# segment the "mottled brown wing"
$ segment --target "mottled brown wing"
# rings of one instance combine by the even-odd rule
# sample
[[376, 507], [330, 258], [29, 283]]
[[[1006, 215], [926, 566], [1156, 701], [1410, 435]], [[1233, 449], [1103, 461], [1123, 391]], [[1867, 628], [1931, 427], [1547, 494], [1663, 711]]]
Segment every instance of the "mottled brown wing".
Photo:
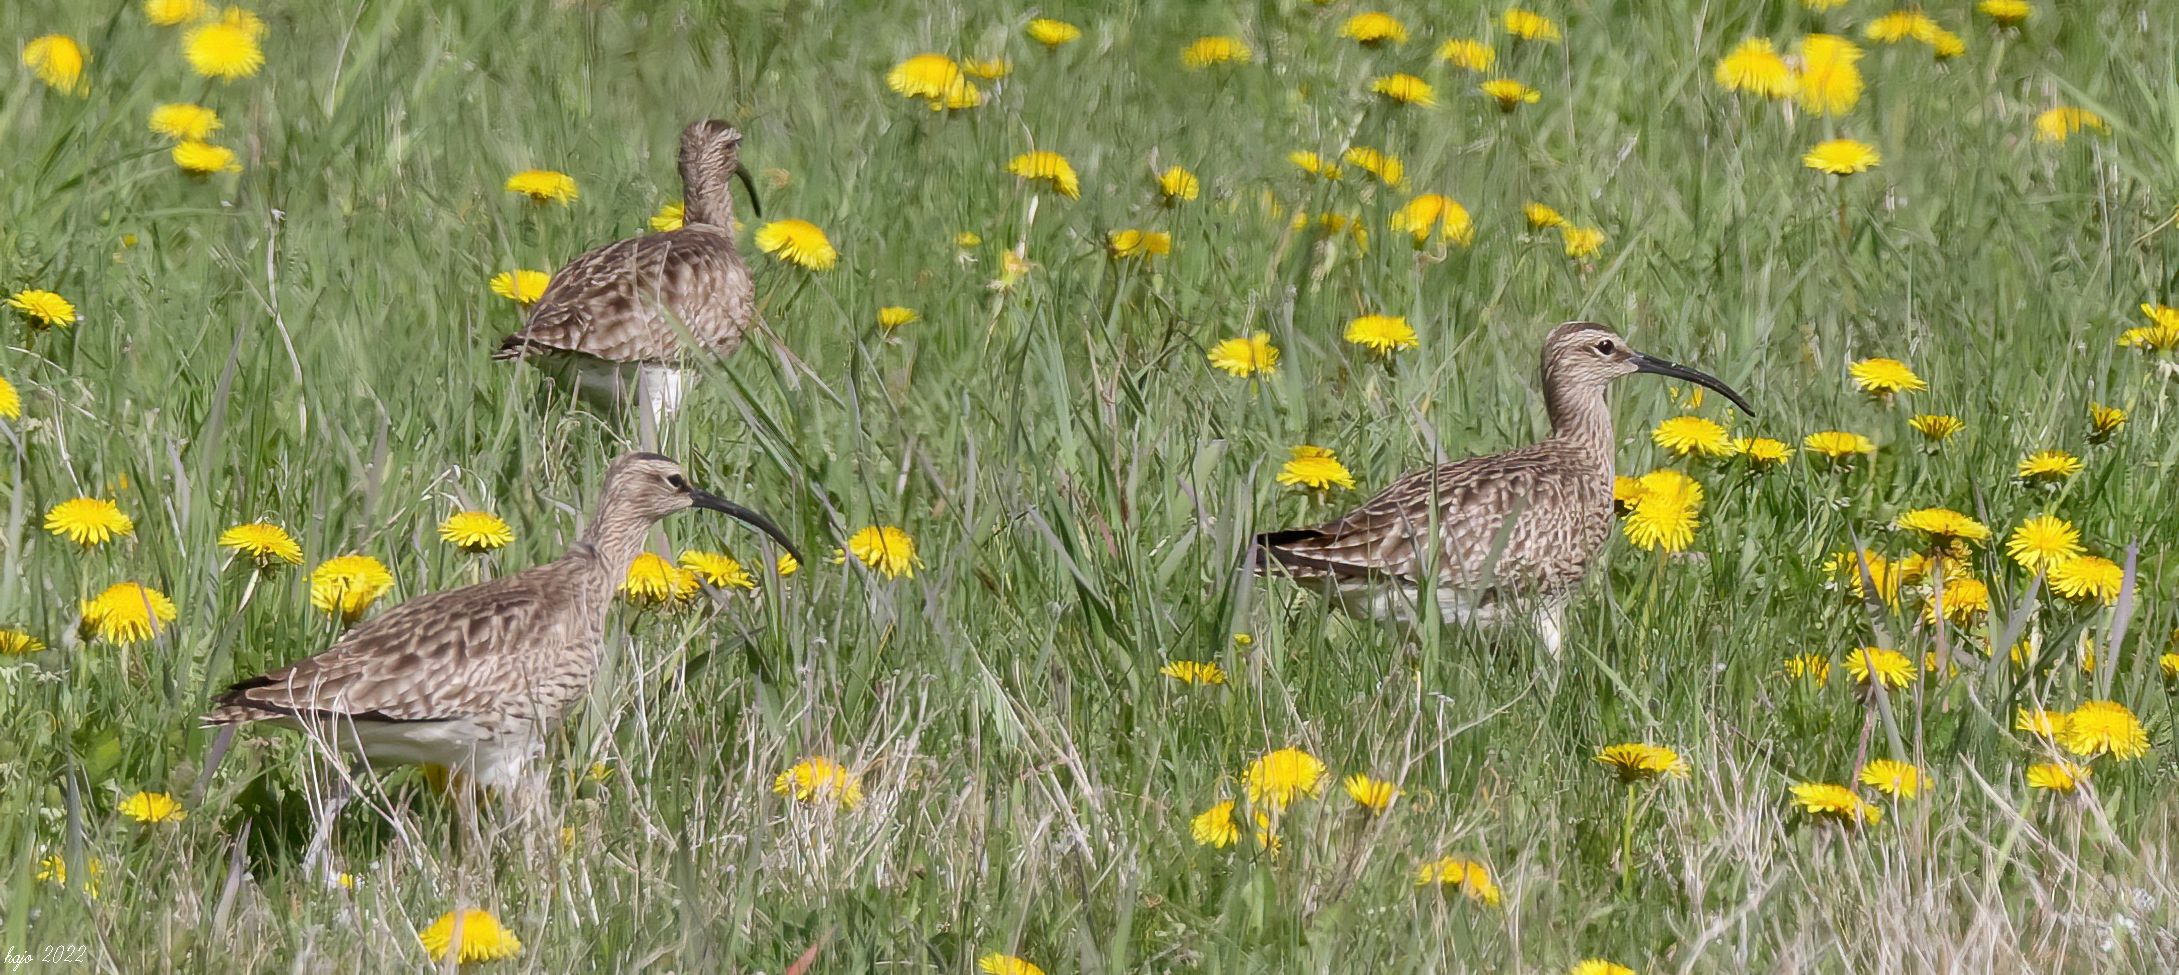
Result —
[[217, 699], [222, 706], [206, 717], [210, 723], [229, 723], [280, 716], [391, 721], [448, 720], [493, 712], [504, 698], [525, 692], [521, 672], [525, 654], [568, 640], [553, 587], [521, 582], [525, 573], [472, 586], [428, 595], [407, 602], [352, 629], [327, 650], [281, 669], [236, 683]]
[[523, 329], [504, 339], [494, 358], [512, 359], [557, 352], [574, 352], [614, 362], [665, 362], [682, 358], [687, 344], [684, 331], [704, 347], [719, 353], [730, 351], [746, 328], [753, 304], [749, 273], [734, 251], [731, 238], [706, 227], [685, 229], [630, 238], [585, 253], [560, 269], [530, 311]]
[[[1385, 577], [1416, 581], [1434, 527], [1442, 541], [1438, 570], [1442, 583], [1456, 587], [1480, 586], [1488, 575], [1505, 581], [1525, 561], [1519, 548], [1543, 519], [1543, 509], [1558, 509], [1566, 492], [1560, 464], [1534, 446], [1494, 456], [1467, 459], [1409, 473], [1354, 511], [1316, 526], [1262, 534], [1257, 541], [1288, 573], [1304, 577]], [[1489, 564], [1495, 547], [1500, 553], [1499, 563]]]

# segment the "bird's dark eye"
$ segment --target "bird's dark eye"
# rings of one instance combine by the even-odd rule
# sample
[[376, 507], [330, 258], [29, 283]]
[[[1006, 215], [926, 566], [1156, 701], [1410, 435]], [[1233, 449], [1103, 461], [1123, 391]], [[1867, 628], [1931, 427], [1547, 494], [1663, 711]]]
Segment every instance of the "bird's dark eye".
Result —
[[689, 490], [690, 486], [684, 477], [678, 474], [667, 476], [667, 483], [672, 487], [678, 490], [685, 491]]
[[1614, 342], [1610, 340], [1604, 340], [1597, 343], [1595, 347], [1599, 353], [1607, 355], [1614, 353], [1616, 347]]

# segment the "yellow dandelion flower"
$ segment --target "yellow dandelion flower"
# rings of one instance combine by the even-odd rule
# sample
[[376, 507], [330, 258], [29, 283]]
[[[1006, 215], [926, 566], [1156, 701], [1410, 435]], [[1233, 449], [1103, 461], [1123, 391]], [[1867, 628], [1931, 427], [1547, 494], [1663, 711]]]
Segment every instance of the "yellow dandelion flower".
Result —
[[1894, 520], [1894, 527], [1922, 534], [1933, 542], [1941, 543], [1956, 539], [1974, 542], [1986, 541], [1991, 535], [1990, 529], [1975, 519], [1950, 509], [1942, 508], [1924, 508], [1911, 510], [1900, 515]]
[[894, 525], [864, 527], [849, 539], [847, 547], [858, 561], [890, 578], [905, 576], [913, 577], [915, 568], [924, 565], [916, 553], [914, 540], [905, 532]]
[[2016, 467], [2016, 476], [2026, 481], [2050, 483], [2072, 477], [2083, 469], [2083, 461], [2066, 451], [2051, 449], [2036, 452], [2022, 459]]
[[1882, 820], [1882, 810], [1870, 804], [1854, 791], [1844, 786], [1827, 783], [1802, 783], [1792, 786], [1791, 793], [1794, 805], [1814, 818], [1842, 822], [1850, 825], [1875, 824]]
[[1009, 161], [1006, 171], [1028, 182], [1042, 184], [1070, 199], [1078, 199], [1080, 194], [1078, 176], [1069, 162], [1057, 152], [1040, 150], [1017, 155]]
[[8, 300], [7, 305], [19, 313], [34, 330], [43, 330], [50, 327], [68, 327], [79, 320], [77, 312], [73, 305], [59, 294], [46, 290], [30, 289], [14, 293]]
[[1819, 687], [1827, 686], [1832, 664], [1828, 657], [1814, 653], [1804, 653], [1786, 659], [1782, 665], [1783, 673], [1790, 679], [1810, 681]]
[[790, 553], [782, 552], [775, 561], [775, 571], [782, 579], [793, 575], [800, 569], [800, 562]]
[[1932, 442], [1942, 442], [1964, 429], [1964, 422], [1956, 416], [1940, 414], [1921, 414], [1910, 418], [1909, 425], [1917, 432]]
[[2022, 566], [2032, 572], [2047, 572], [2057, 565], [2082, 555], [2079, 530], [2068, 521], [2052, 514], [2043, 514], [2028, 519], [2015, 528], [2007, 543], [2007, 553]]
[[11, 656], [25, 655], [44, 651], [48, 646], [34, 635], [23, 630], [11, 628], [0, 628], [0, 655]]
[[2062, 761], [2033, 764], [2026, 769], [2026, 782], [2031, 788], [2064, 793], [2074, 793], [2089, 777], [2090, 771], [2087, 766]]
[[527, 269], [518, 269], [495, 275], [489, 282], [491, 290], [496, 294], [525, 306], [532, 304], [542, 296], [552, 278], [549, 273]]
[[986, 975], [1045, 975], [1044, 970], [1032, 963], [1019, 957], [994, 952], [983, 955], [978, 962], [978, 969]]
[[1211, 365], [1235, 377], [1247, 377], [1258, 374], [1269, 375], [1276, 373], [1281, 351], [1272, 344], [1269, 333], [1259, 331], [1246, 338], [1235, 337], [1223, 340], [1213, 346], [1206, 355]]
[[1222, 685], [1227, 682], [1227, 676], [1221, 667], [1213, 662], [1178, 660], [1162, 665], [1158, 673], [1185, 685], [1203, 685], [1207, 686]]
[[198, 105], [185, 103], [165, 103], [155, 107], [148, 120], [148, 128], [156, 134], [178, 141], [203, 141], [223, 125], [215, 111]]
[[2056, 563], [2047, 571], [2047, 581], [2051, 590], [2068, 599], [2077, 602], [2098, 601], [2106, 605], [2114, 603], [2123, 585], [2124, 569], [2111, 560], [2091, 555], [2079, 555]]
[[1877, 446], [1868, 438], [1862, 435], [1843, 431], [1823, 431], [1805, 436], [1802, 445], [1803, 449], [1833, 460], [1842, 460], [1861, 455], [1873, 455]]
[[961, 64], [962, 70], [969, 75], [987, 80], [997, 80], [1010, 76], [1012, 69], [1011, 63], [1004, 58], [996, 57], [987, 59], [962, 59]]
[[1353, 318], [1346, 326], [1344, 338], [1348, 343], [1362, 346], [1382, 356], [1389, 356], [1398, 350], [1419, 348], [1419, 340], [1415, 331], [1403, 317], [1372, 314]]
[[510, 176], [505, 184], [505, 190], [525, 196], [533, 203], [557, 202], [565, 206], [579, 198], [579, 187], [574, 178], [565, 173], [547, 170], [525, 170]]
[[119, 813], [142, 824], [154, 824], [179, 821], [187, 819], [187, 813], [178, 801], [168, 794], [140, 791], [121, 799], [116, 808]]
[[1768, 38], [1751, 38], [1741, 42], [1716, 64], [1714, 75], [1716, 82], [1728, 91], [1748, 93], [1770, 98], [1789, 98], [1795, 90], [1795, 79], [1791, 68]]
[[60, 92], [78, 95], [87, 94], [89, 86], [83, 75], [89, 56], [80, 43], [67, 35], [47, 34], [28, 41], [21, 52], [21, 62], [39, 81]]
[[1565, 226], [1560, 228], [1562, 236], [1563, 250], [1567, 257], [1578, 259], [1590, 257], [1600, 252], [1608, 238], [1601, 228]]
[[1404, 183], [1404, 163], [1398, 156], [1370, 147], [1357, 146], [1347, 149], [1342, 156], [1343, 161], [1375, 176], [1386, 185], [1397, 188]]
[[1390, 217], [1390, 226], [1393, 231], [1411, 234], [1417, 247], [1426, 244], [1433, 230], [1438, 229], [1443, 236], [1465, 247], [1473, 243], [1475, 232], [1471, 215], [1462, 205], [1441, 194], [1427, 193], [1413, 197]]
[[1595, 761], [1613, 772], [1623, 784], [1652, 780], [1664, 776], [1685, 779], [1689, 777], [1690, 771], [1684, 759], [1672, 749], [1647, 743], [1620, 743], [1603, 748], [1595, 755]]
[[105, 544], [114, 538], [133, 535], [133, 521], [111, 500], [83, 497], [60, 502], [46, 512], [43, 525], [45, 531], [87, 548]]
[[685, 225], [685, 203], [678, 201], [673, 201], [661, 205], [660, 209], [646, 221], [653, 231], [663, 233], [682, 229]]
[[1802, 38], [1798, 46], [1800, 66], [1795, 79], [1795, 98], [1804, 109], [1815, 115], [1839, 115], [1849, 111], [1857, 104], [1864, 90], [1865, 84], [1857, 64], [1863, 52], [1849, 40], [1834, 35], [1814, 34]]
[[1435, 90], [1427, 81], [1413, 75], [1404, 73], [1395, 73], [1373, 79], [1370, 85], [1370, 91], [1393, 104], [1426, 107], [1437, 105]]
[[478, 510], [467, 510], [454, 513], [441, 522], [438, 528], [439, 538], [469, 553], [480, 553], [500, 548], [512, 542], [514, 535], [509, 525], [494, 513]]
[[772, 789], [775, 794], [791, 797], [794, 801], [807, 804], [836, 803], [851, 810], [859, 805], [864, 797], [861, 778], [843, 765], [829, 757], [812, 755], [775, 776]]
[[[1881, 154], [1870, 144], [1850, 139], [1831, 139], [1818, 144], [1803, 156], [1803, 163], [1808, 168], [1839, 176], [1853, 175], [1875, 168], [1881, 161]], [[1892, 362], [1896, 360], [1870, 360]]]
[[1416, 887], [1433, 886], [1446, 891], [1457, 889], [1470, 899], [1486, 906], [1497, 906], [1501, 901], [1501, 892], [1493, 880], [1489, 871], [1482, 863], [1469, 859], [1447, 856], [1421, 864], [1417, 873]]
[[1915, 679], [1916, 671], [1912, 661], [1904, 655], [1889, 649], [1877, 647], [1860, 647], [1850, 654], [1845, 665], [1858, 684], [1867, 687], [1874, 681], [1880, 681], [1887, 689], [1903, 688]]
[[1234, 63], [1245, 63], [1251, 60], [1253, 52], [1238, 38], [1227, 36], [1206, 36], [1197, 39], [1182, 50], [1180, 57], [1182, 65], [1189, 70], [1198, 70], [1213, 66]]
[[1924, 773], [1916, 766], [1907, 762], [1888, 759], [1879, 759], [1868, 762], [1862, 769], [1858, 777], [1859, 782], [1889, 796], [1901, 799], [1912, 799], [1918, 796], [1925, 782]]
[[1243, 779], [1249, 801], [1254, 805], [1274, 809], [1283, 809], [1299, 796], [1306, 795], [1313, 798], [1321, 794], [1326, 768], [1325, 764], [1301, 748], [1288, 747], [1265, 753], [1252, 761], [1245, 769]]
[[2179, 345], [2179, 308], [2153, 303], [2142, 303], [2139, 308], [2152, 324], [2148, 327], [2128, 329], [2118, 340], [2119, 347], [2139, 348], [2145, 351], [2164, 351]]
[[1331, 180], [1343, 179], [1344, 172], [1335, 164], [1327, 161], [1317, 153], [1310, 151], [1295, 151], [1288, 154], [1287, 158], [1290, 163], [1305, 172]]
[[679, 564], [691, 572], [704, 583], [716, 589], [755, 589], [757, 584], [755, 579], [739, 561], [725, 554], [699, 550], [686, 550], [679, 555]]
[[1537, 230], [1570, 226], [1568, 220], [1556, 209], [1544, 204], [1532, 201], [1524, 204], [1523, 209], [1524, 217], [1531, 229]]
[[1549, 18], [1537, 13], [1516, 7], [1509, 7], [1502, 13], [1501, 24], [1508, 33], [1523, 40], [1531, 41], [1558, 42], [1563, 36], [1560, 26]]
[[886, 82], [891, 91], [909, 98], [943, 99], [950, 89], [962, 80], [963, 72], [959, 64], [944, 54], [926, 52], [915, 55], [896, 64], [886, 75]]
[[878, 325], [888, 332], [921, 319], [916, 310], [903, 306], [886, 306], [879, 309], [877, 315]]
[[1693, 454], [1709, 457], [1729, 456], [1733, 451], [1733, 441], [1723, 426], [1704, 417], [1692, 415], [1682, 415], [1668, 418], [1658, 423], [1652, 432], [1652, 439], [1655, 444], [1683, 457]]
[[2027, 0], [1982, 0], [1976, 8], [2000, 27], [2012, 28], [2018, 26], [2028, 19], [2034, 9]]
[[[2054, 741], [2064, 735], [2069, 715], [2065, 712], [2023, 707], [2016, 710], [2014, 729], [2047, 740]], [[2016, 662], [2023, 658], [2023, 648], [2016, 647], [2012, 655]]]
[[2072, 754], [2091, 758], [2107, 754], [2117, 760], [2130, 760], [2147, 754], [2150, 746], [2145, 729], [2133, 712], [2124, 705], [2114, 701], [2092, 700], [2084, 703], [2068, 714], [2057, 741]]
[[1054, 49], [1078, 39], [1081, 35], [1081, 30], [1073, 24], [1049, 18], [1038, 18], [1030, 21], [1025, 28], [1025, 33], [1033, 40], [1050, 48]]
[[229, 527], [217, 539], [218, 546], [235, 551], [253, 560], [259, 568], [267, 568], [277, 563], [300, 565], [304, 558], [298, 542], [281, 526], [267, 522], [253, 522]]
[[210, 6], [207, 0], [144, 0], [143, 11], [148, 21], [157, 26], [176, 26], [209, 16]]
[[1691, 544], [1698, 524], [1704, 491], [1699, 483], [1677, 471], [1667, 469], [1650, 472], [1639, 479], [1630, 513], [1621, 526], [1630, 543], [1645, 550], [1681, 551]]
[[1276, 478], [1277, 484], [1296, 486], [1318, 491], [1326, 491], [1335, 486], [1352, 490], [1356, 485], [1351, 474], [1329, 449], [1312, 445], [1302, 445], [1291, 448], [1291, 458], [1283, 465]]
[[447, 912], [419, 934], [419, 940], [434, 964], [442, 962], [450, 955], [461, 965], [502, 960], [520, 955], [523, 947], [519, 939], [490, 912], [474, 909]]
[[2060, 106], [2044, 111], [2036, 117], [2035, 124], [2037, 141], [2058, 144], [2066, 142], [2071, 135], [2085, 130], [2100, 133], [2109, 132], [2108, 123], [2100, 116], [2086, 109], [2072, 106]]
[[1235, 801], [1227, 800], [1216, 804], [1191, 819], [1190, 826], [1191, 836], [1197, 844], [1219, 849], [1233, 845], [1239, 839], [1239, 824], [1235, 814]]
[[1601, 958], [1589, 958], [1578, 963], [1569, 970], [1568, 975], [1637, 975], [1633, 969]]
[[176, 606], [164, 593], [135, 582], [122, 582], [108, 588], [81, 606], [83, 629], [99, 638], [119, 645], [128, 645], [150, 640], [176, 619]]
[[675, 565], [655, 553], [643, 552], [632, 561], [618, 592], [631, 603], [639, 607], [668, 607], [690, 601], [698, 591], [698, 580], [695, 573]]
[[1759, 469], [1766, 469], [1778, 466], [1789, 460], [1792, 454], [1792, 448], [1783, 442], [1772, 438], [1756, 437], [1741, 437], [1732, 439], [1731, 454], [1746, 459], [1750, 466]]
[[[66, 861], [60, 854], [49, 854], [41, 859], [34, 880], [63, 887], [68, 884], [68, 870]], [[89, 898], [98, 899], [100, 892], [100, 879], [104, 874], [103, 863], [98, 857], [85, 857], [84, 862], [84, 877], [81, 889]]]
[[1371, 814], [1382, 814], [1401, 793], [1400, 789], [1390, 781], [1374, 779], [1366, 774], [1357, 773], [1344, 778], [1343, 783], [1346, 792], [1357, 805]]
[[200, 76], [230, 81], [255, 75], [266, 62], [259, 43], [263, 22], [257, 21], [255, 30], [250, 23], [229, 18], [205, 23], [190, 29], [184, 36], [184, 52], [190, 67]]
[[1888, 397], [1895, 393], [1924, 391], [1928, 385], [1904, 363], [1896, 359], [1886, 358], [1867, 358], [1850, 363], [1849, 372], [1857, 388], [1862, 391], [1880, 397]]
[[1496, 63], [1496, 51], [1485, 41], [1468, 37], [1447, 39], [1438, 49], [1437, 58], [1461, 69], [1473, 72], [1488, 72]]
[[4, 378], [0, 378], [0, 419], [19, 420], [22, 413], [22, 403], [20, 394], [14, 385]]
[[2129, 420], [2129, 415], [2125, 409], [2091, 402], [2089, 406], [2090, 434], [2091, 440], [2098, 443], [2108, 442]]
[[1198, 198], [1201, 187], [1200, 181], [1196, 175], [1182, 166], [1173, 165], [1158, 174], [1159, 193], [1164, 204], [1170, 206], [1182, 202], [1194, 201]]
[[1171, 249], [1171, 235], [1164, 231], [1149, 231], [1138, 229], [1125, 229], [1109, 232], [1107, 239], [1107, 250], [1114, 258], [1143, 260], [1169, 254]]
[[1864, 33], [1868, 39], [1883, 43], [1897, 43], [1921, 38], [1940, 28], [1936, 21], [1918, 10], [1898, 10], [1877, 17], [1866, 26]]
[[834, 268], [838, 261], [838, 254], [822, 229], [807, 221], [798, 219], [785, 219], [769, 222], [759, 229], [753, 239], [759, 250], [782, 262], [813, 271], [824, 271]]
[[169, 155], [174, 165], [188, 175], [202, 177], [221, 172], [236, 172], [242, 168], [235, 153], [228, 148], [200, 141], [185, 141], [174, 146]]
[[1404, 44], [1410, 39], [1406, 26], [1396, 18], [1384, 12], [1370, 11], [1355, 14], [1346, 21], [1339, 30], [1339, 36], [1352, 39], [1365, 46], [1380, 46], [1387, 43]]
[[321, 562], [310, 574], [310, 601], [315, 608], [352, 623], [392, 587], [394, 580], [386, 566], [374, 557], [360, 554], [347, 554]]
[[[1986, 583], [1968, 576], [1947, 577], [1941, 596], [1944, 617], [1959, 626], [1970, 626], [1990, 609], [1990, 596]], [[1940, 600], [1934, 592], [1923, 613], [1924, 620], [1932, 624], [1936, 622]]]
[[1534, 104], [1540, 101], [1540, 92], [1517, 80], [1500, 78], [1487, 81], [1479, 85], [1479, 91], [1495, 101], [1502, 112], [1511, 113], [1524, 104]]

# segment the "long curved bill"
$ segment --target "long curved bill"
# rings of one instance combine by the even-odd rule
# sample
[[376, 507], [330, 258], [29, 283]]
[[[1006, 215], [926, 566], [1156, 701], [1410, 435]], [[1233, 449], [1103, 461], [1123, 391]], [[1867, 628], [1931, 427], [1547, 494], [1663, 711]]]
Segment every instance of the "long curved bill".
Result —
[[694, 506], [723, 513], [760, 530], [776, 541], [800, 562], [807, 562], [800, 551], [787, 537], [783, 530], [769, 518], [753, 510], [699, 489], [691, 489], [689, 493]]
[[754, 181], [746, 169], [736, 165], [735, 170], [736, 178], [740, 181], [750, 197], [751, 207], [754, 215], [761, 219], [763, 215], [761, 201]]
[[1644, 354], [1635, 354], [1630, 360], [1638, 371], [1670, 377], [1699, 384], [1726, 396], [1741, 412], [1751, 417], [1757, 415], [1744, 397], [1720, 380], [1704, 372], [1673, 362]]

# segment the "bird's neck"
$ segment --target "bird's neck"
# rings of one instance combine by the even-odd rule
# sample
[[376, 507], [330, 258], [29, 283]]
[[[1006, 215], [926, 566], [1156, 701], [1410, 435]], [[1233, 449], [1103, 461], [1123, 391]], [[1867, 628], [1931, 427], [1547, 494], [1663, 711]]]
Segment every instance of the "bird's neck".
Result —
[[583, 558], [593, 563], [596, 571], [608, 592], [625, 578], [631, 564], [642, 550], [649, 523], [646, 519], [631, 517], [613, 511], [610, 505], [602, 505], [598, 515], [583, 531], [569, 553], [570, 558]]
[[733, 200], [728, 186], [734, 164], [720, 153], [711, 153], [681, 159], [680, 170], [684, 185], [684, 223], [715, 226], [731, 230], [734, 218]]
[[1600, 469], [1608, 476], [1613, 467], [1615, 440], [1611, 414], [1601, 386], [1585, 385], [1568, 387], [1552, 383], [1547, 376], [1545, 387], [1546, 406], [1552, 427], [1552, 439], [1572, 447], [1585, 456], [1594, 459]]

